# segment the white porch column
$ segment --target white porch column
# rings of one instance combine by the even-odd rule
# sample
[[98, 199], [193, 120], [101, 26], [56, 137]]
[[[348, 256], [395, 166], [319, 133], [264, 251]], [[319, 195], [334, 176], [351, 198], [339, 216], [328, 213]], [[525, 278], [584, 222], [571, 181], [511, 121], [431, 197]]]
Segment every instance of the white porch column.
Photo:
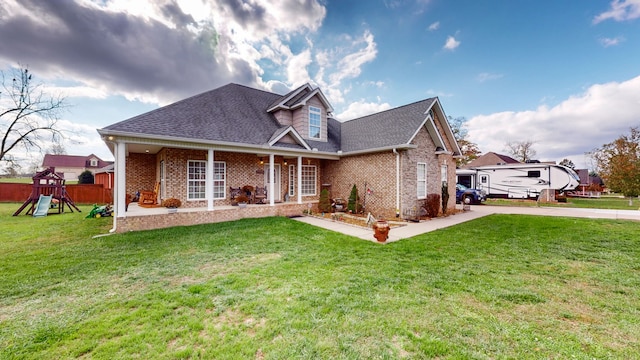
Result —
[[213, 211], [213, 196], [214, 198], [213, 190], [214, 168], [214, 149], [208, 149], [207, 161], [207, 165], [206, 186], [205, 194], [207, 201], [207, 207], [208, 211]]
[[297, 161], [297, 202], [298, 204], [302, 204], [302, 193], [301, 189], [302, 171], [302, 156], [298, 156]]
[[114, 188], [115, 192], [114, 196], [115, 200], [115, 207], [116, 217], [126, 217], [126, 143], [118, 141], [115, 145], [115, 151], [114, 158], [115, 156], [114, 170], [116, 175], [114, 180], [115, 180]]
[[274, 160], [274, 154], [270, 154], [269, 157], [269, 194], [271, 194], [271, 196], [269, 196], [269, 202], [270, 206], [274, 206], [275, 202], [274, 197], [275, 186], [274, 183], [275, 179]]

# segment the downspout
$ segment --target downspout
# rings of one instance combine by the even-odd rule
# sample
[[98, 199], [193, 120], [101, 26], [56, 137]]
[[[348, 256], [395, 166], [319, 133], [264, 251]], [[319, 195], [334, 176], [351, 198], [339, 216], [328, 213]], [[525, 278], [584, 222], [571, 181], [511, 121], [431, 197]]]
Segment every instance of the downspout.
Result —
[[393, 152], [396, 156], [396, 217], [400, 217], [400, 155], [396, 148], [393, 148]]

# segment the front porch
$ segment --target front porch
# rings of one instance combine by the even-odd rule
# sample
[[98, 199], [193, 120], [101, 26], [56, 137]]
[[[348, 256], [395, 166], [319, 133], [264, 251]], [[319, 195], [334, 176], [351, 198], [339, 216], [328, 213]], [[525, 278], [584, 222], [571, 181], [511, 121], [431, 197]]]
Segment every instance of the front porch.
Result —
[[183, 226], [230, 221], [246, 218], [256, 218], [274, 216], [295, 216], [302, 215], [303, 211], [317, 206], [317, 200], [299, 203], [293, 202], [276, 203], [272, 206], [265, 204], [249, 204], [244, 208], [228, 205], [216, 206], [213, 210], [209, 210], [205, 207], [180, 208], [174, 213], [169, 213], [169, 209], [162, 207], [142, 207], [135, 203], [130, 203], [124, 217], [116, 217], [116, 232], [124, 232]]

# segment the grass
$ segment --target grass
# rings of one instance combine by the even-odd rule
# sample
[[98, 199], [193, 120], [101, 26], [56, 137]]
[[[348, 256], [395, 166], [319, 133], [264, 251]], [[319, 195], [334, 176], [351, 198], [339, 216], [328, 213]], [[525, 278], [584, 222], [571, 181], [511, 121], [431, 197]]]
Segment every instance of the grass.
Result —
[[90, 236], [108, 231], [110, 219], [83, 219], [84, 214], [66, 214], [37, 219], [28, 216], [10, 217], [18, 204], [0, 204], [0, 359], [84, 358], [107, 359], [147, 358], [162, 359], [207, 358], [213, 359], [364, 358], [436, 358], [440, 359], [547, 358], [635, 358], [640, 351], [640, 279], [638, 223], [624, 221], [495, 215], [387, 245], [377, 245], [283, 218], [247, 219], [234, 222], [122, 234], [94, 239]]
[[623, 198], [616, 196], [604, 196], [600, 198], [567, 198], [567, 203], [550, 203], [538, 204], [536, 200], [525, 200], [503, 199], [487, 199], [486, 203], [487, 205], [510, 206], [550, 206], [559, 207], [582, 208], [608, 209], [617, 210], [638, 210], [640, 207], [640, 199], [635, 198], [629, 206], [629, 198]]

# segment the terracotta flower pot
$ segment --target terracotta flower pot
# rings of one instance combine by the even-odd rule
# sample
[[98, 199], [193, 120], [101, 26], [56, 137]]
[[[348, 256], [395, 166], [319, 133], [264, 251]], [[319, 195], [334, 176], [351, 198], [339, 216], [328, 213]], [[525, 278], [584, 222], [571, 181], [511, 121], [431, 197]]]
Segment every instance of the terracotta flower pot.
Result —
[[388, 236], [390, 228], [388, 222], [384, 220], [378, 220], [377, 222], [373, 224], [374, 233], [374, 237], [376, 238], [378, 242], [385, 242], [388, 238]]

